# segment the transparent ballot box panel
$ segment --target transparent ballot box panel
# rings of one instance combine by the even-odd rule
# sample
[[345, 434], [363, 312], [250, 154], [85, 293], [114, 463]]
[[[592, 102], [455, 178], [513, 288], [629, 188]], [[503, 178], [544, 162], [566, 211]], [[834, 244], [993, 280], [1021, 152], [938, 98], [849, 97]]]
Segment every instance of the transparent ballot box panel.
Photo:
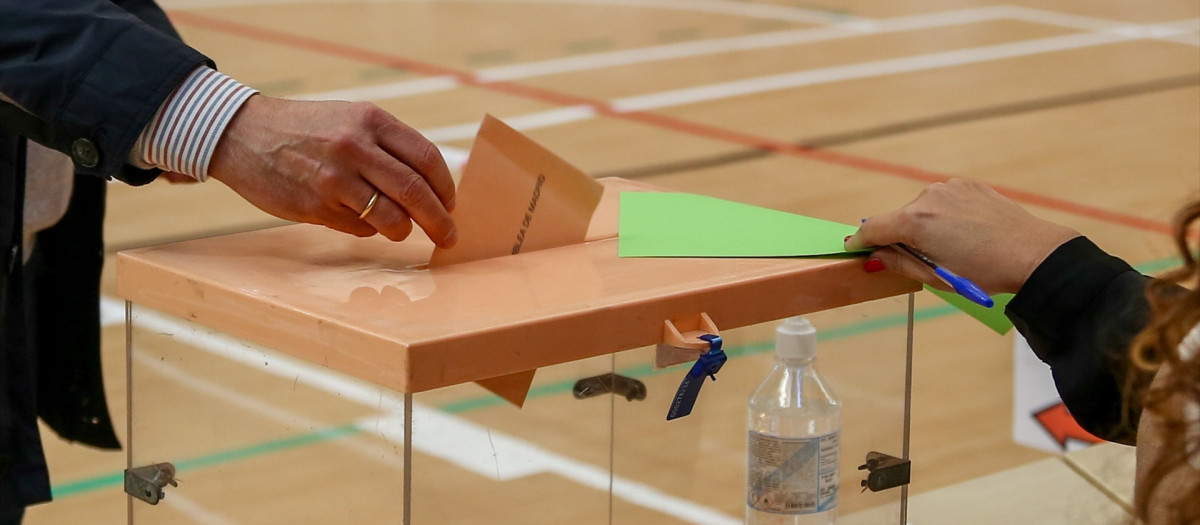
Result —
[[[137, 304], [128, 303], [130, 437], [126, 489], [130, 494], [130, 524], [208, 523], [603, 524], [742, 523], [746, 500], [746, 400], [774, 364], [774, 321], [720, 332], [728, 358], [714, 381], [706, 379], [691, 415], [669, 421], [664, 417], [691, 362], [655, 369], [656, 347], [644, 347], [538, 369], [522, 408], [470, 382], [407, 395]], [[877, 491], [861, 489], [870, 472], [859, 469], [869, 452], [905, 457], [909, 339], [909, 296], [905, 295], [805, 315], [819, 332], [817, 368], [842, 405], [838, 523], [902, 524], [904, 486]]]
[[[336, 523], [401, 515], [405, 464], [403, 452], [403, 396], [175, 317], [134, 305], [130, 309], [128, 338], [130, 438], [125, 490], [131, 494], [130, 523]], [[155, 504], [141, 497], [154, 491], [150, 486], [130, 491], [131, 474], [142, 468], [133, 481], [152, 480], [164, 464], [172, 465], [178, 486], [163, 486], [164, 497]]]
[[[775, 332], [781, 321], [720, 332], [727, 359], [713, 379], [705, 378], [690, 415], [666, 420], [682, 381], [694, 363], [688, 362], [664, 368], [653, 368], [657, 348], [651, 347], [616, 354], [616, 374], [644, 383], [645, 400], [616, 399], [613, 452], [614, 523], [684, 524], [689, 523], [742, 523], [749, 494], [747, 483], [748, 402], [752, 392], [775, 366]], [[910, 309], [909, 296], [905, 295], [804, 315], [815, 327], [818, 338], [815, 364], [826, 387], [833, 391], [841, 405], [839, 486], [836, 507], [836, 523], [865, 524], [903, 524], [904, 485], [874, 491], [863, 487], [871, 472], [862, 468], [870, 452], [902, 459], [907, 458]], [[904, 475], [901, 469], [876, 472], [876, 485], [891, 483], [888, 474]], [[804, 523], [780, 514], [767, 523]], [[782, 466], [783, 476], [801, 475]]]
[[[131, 304], [128, 321], [130, 434], [126, 489], [130, 494], [130, 524], [420, 523], [439, 524], [518, 523], [609, 523], [607, 485], [611, 447], [612, 403], [579, 403], [570, 393], [576, 379], [612, 373], [611, 355], [540, 369], [525, 407], [519, 409], [475, 384], [456, 385], [414, 395], [390, 390], [169, 315]], [[410, 450], [406, 450], [406, 425], [412, 429]], [[406, 401], [411, 405], [411, 426], [406, 417]]]
[[612, 405], [608, 402], [580, 402], [571, 392], [581, 379], [611, 375], [612, 356], [602, 356], [540, 369], [523, 407], [518, 407], [472, 384], [415, 394], [416, 404], [429, 407], [425, 412], [415, 411], [413, 425], [414, 445], [420, 449], [413, 458], [412, 524], [496, 524], [575, 523], [592, 525], [609, 524], [609, 466], [611, 454]]

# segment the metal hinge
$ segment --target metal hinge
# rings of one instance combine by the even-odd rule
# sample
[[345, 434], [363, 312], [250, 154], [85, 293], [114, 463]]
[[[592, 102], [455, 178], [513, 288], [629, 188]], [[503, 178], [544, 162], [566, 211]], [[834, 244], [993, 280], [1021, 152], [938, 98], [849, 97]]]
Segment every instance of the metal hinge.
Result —
[[174, 487], [178, 487], [178, 483], [175, 479], [175, 467], [170, 463], [159, 463], [151, 465], [124, 470], [124, 484], [126, 493], [151, 505], [155, 505], [165, 497], [163, 490], [168, 484]]
[[641, 381], [611, 373], [601, 375], [578, 380], [573, 389], [573, 394], [576, 399], [584, 399], [610, 393], [624, 397], [629, 401], [644, 400], [647, 394], [646, 386]]
[[909, 460], [899, 458], [878, 452], [869, 452], [866, 457], [866, 463], [858, 467], [859, 470], [868, 470], [868, 478], [861, 481], [861, 486], [875, 492], [897, 487], [909, 484], [911, 475], [911, 464]]

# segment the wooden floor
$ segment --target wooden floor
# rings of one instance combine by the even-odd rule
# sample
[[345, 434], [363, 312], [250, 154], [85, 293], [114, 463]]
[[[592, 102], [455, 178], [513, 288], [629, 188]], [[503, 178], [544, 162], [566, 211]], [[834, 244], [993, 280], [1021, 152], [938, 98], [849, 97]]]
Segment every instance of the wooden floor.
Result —
[[[1172, 256], [1168, 222], [1173, 211], [1200, 190], [1200, 4], [1192, 0], [1149, 2], [1077, 0], [992, 4], [927, 0], [806, 2], [782, 0], [328, 0], [171, 0], [163, 3], [185, 39], [235, 77], [271, 96], [371, 100], [437, 141], [457, 171], [484, 113], [497, 115], [594, 177], [615, 175], [676, 189], [849, 223], [905, 204], [930, 182], [961, 176], [986, 182], [1041, 216], [1079, 229], [1109, 251], [1150, 272]], [[379, 401], [324, 391], [319, 385], [211, 353], [213, 345], [160, 335], [168, 330], [143, 327], [145, 398], [171, 409], [170, 443], [138, 443], [154, 460], [190, 463], [182, 485], [139, 523], [399, 523], [398, 445], [360, 422], [386, 427], [393, 394], [368, 389]], [[607, 475], [609, 413], [572, 398], [565, 383], [603, 370], [640, 370], [649, 361], [640, 351], [539, 372], [533, 399], [520, 413], [469, 385], [418, 395], [429, 424], [451, 422], [536, 446], [529, 474], [508, 478], [417, 448], [416, 524], [608, 523]], [[669, 434], [635, 422], [673, 392], [679, 372], [641, 374], [651, 394], [643, 406], [617, 399], [613, 415], [619, 420], [614, 523], [737, 523], [742, 509], [742, 404], [770, 361], [771, 325], [731, 333], [730, 344], [739, 349], [705, 415]], [[918, 294], [912, 424], [913, 494], [921, 494], [1048, 457], [1012, 442], [1012, 336], [1000, 337], [925, 293]], [[123, 249], [284, 224], [240, 201], [220, 183], [175, 186], [162, 182], [139, 188], [111, 185], [106, 233], [110, 256]], [[57, 501], [30, 510], [28, 524], [124, 524], [128, 510], [119, 482], [125, 454], [97, 452], [44, 435]], [[902, 313], [903, 303], [894, 302], [820, 315], [818, 327], [840, 334], [822, 345], [825, 366], [847, 399], [880, 363], [855, 351], [902, 346], [902, 327], [868, 322]], [[110, 404], [123, 438], [126, 396], [123, 312], [110, 263], [105, 274], [104, 364]], [[863, 398], [895, 413], [898, 399]], [[856, 491], [857, 479], [843, 479], [843, 492]]]

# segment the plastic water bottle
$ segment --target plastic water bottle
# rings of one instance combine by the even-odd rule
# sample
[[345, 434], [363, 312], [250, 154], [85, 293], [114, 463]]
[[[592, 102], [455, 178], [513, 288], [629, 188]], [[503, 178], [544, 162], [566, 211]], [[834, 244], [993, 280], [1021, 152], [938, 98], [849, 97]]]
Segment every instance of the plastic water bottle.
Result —
[[776, 330], [776, 365], [749, 398], [748, 413], [746, 523], [750, 525], [829, 525], [836, 521], [839, 486], [839, 453], [841, 405], [815, 368], [816, 331], [807, 319], [797, 316], [786, 320]]

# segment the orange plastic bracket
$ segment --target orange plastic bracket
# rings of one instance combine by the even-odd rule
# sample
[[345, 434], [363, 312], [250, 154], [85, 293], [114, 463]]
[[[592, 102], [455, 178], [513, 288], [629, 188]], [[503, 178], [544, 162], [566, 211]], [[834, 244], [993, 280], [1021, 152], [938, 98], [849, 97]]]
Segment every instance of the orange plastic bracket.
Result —
[[701, 354], [709, 349], [710, 343], [698, 338], [704, 334], [720, 335], [716, 325], [707, 314], [702, 312], [697, 316], [679, 320], [664, 320], [663, 341], [656, 346], [655, 368], [662, 368], [696, 360]]

